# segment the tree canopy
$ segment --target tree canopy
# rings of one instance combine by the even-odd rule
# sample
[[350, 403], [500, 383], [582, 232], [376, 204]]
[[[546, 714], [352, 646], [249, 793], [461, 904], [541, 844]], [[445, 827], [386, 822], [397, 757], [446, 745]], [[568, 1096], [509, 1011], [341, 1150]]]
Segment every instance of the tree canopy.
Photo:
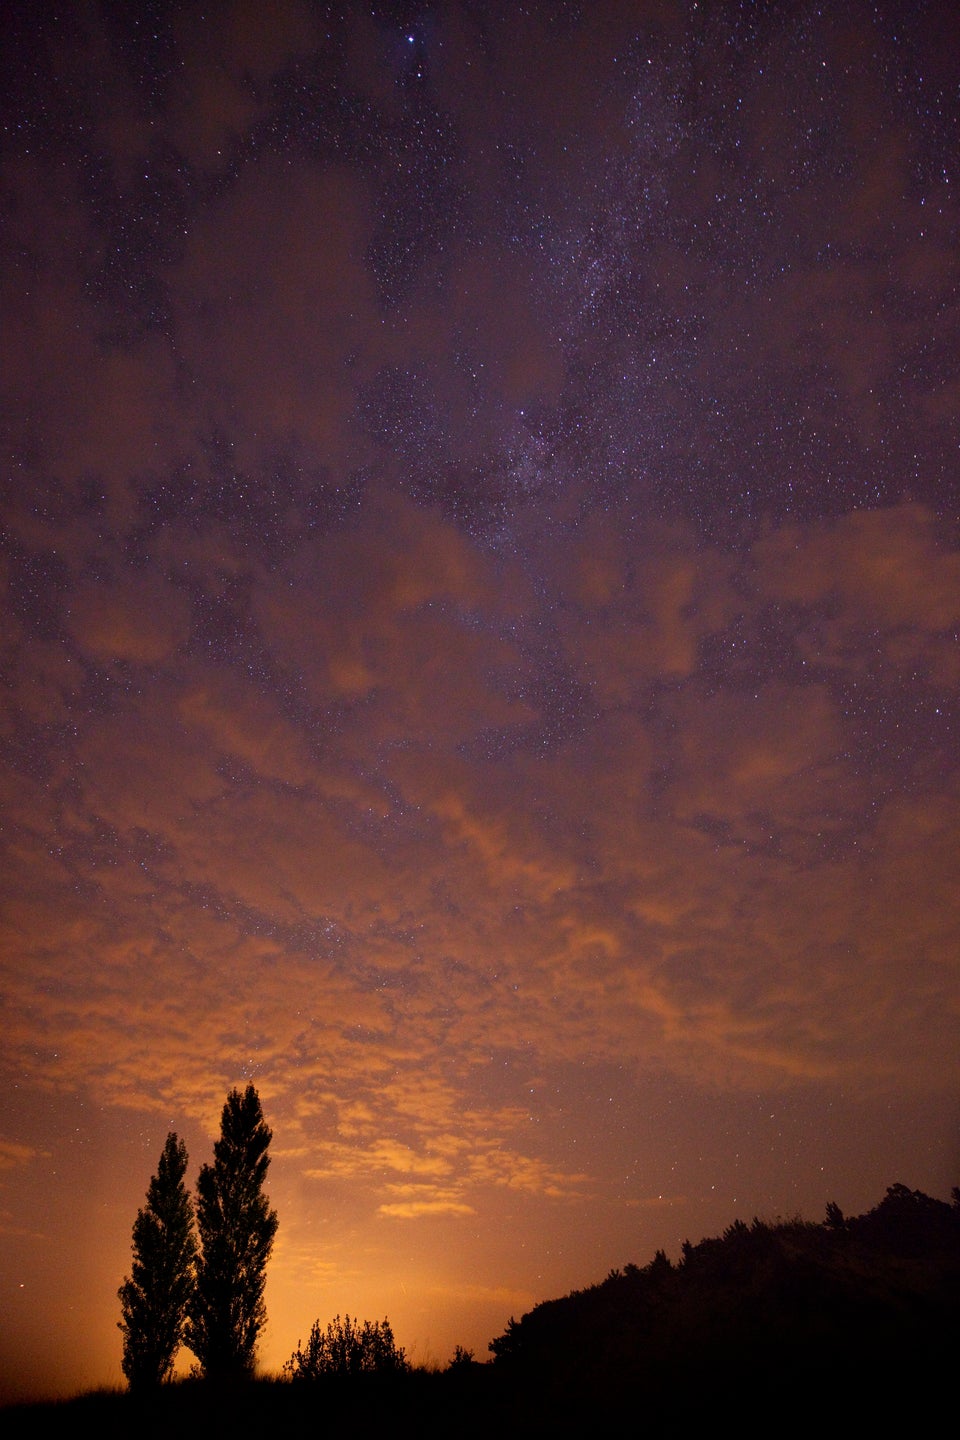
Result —
[[220, 1137], [214, 1147], [214, 1164], [202, 1166], [197, 1183], [197, 1221], [201, 1250], [197, 1266], [196, 1283], [190, 1303], [186, 1343], [196, 1356], [205, 1377], [240, 1377], [254, 1374], [257, 1341], [266, 1319], [264, 1296], [266, 1268], [279, 1222], [262, 1189], [269, 1163], [268, 1148], [273, 1134], [264, 1119], [258, 1094], [251, 1083], [242, 1094], [236, 1087], [228, 1095], [222, 1112]]
[[184, 1337], [188, 1304], [193, 1291], [196, 1244], [192, 1203], [183, 1181], [188, 1159], [186, 1148], [174, 1131], [168, 1134], [156, 1173], [149, 1184], [146, 1206], [139, 1210], [134, 1224], [132, 1272], [119, 1289], [122, 1317], [118, 1323], [123, 1335], [122, 1369], [132, 1389], [150, 1389], [171, 1378], [176, 1355]]

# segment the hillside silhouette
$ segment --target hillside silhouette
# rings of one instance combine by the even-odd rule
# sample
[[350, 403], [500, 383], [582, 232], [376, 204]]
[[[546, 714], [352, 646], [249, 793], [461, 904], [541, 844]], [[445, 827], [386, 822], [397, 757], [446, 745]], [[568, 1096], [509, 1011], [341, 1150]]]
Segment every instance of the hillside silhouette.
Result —
[[915, 1410], [952, 1385], [960, 1323], [960, 1191], [951, 1205], [897, 1183], [871, 1212], [848, 1219], [832, 1204], [824, 1222], [732, 1223], [722, 1236], [684, 1244], [676, 1266], [660, 1251], [645, 1268], [628, 1265], [594, 1286], [539, 1305], [491, 1344], [496, 1367], [523, 1387], [547, 1394], [559, 1414], [602, 1404], [620, 1408], [640, 1405], [666, 1418], [704, 1418], [713, 1413], [761, 1414], [788, 1410], [797, 1419], [843, 1411], [851, 1420]]
[[873, 1210], [851, 1218], [831, 1204], [823, 1221], [734, 1222], [720, 1236], [684, 1244], [676, 1264], [660, 1251], [644, 1268], [630, 1263], [593, 1286], [538, 1305], [491, 1342], [492, 1361], [480, 1365], [461, 1349], [443, 1372], [391, 1365], [382, 1373], [339, 1373], [336, 1366], [308, 1365], [309, 1350], [280, 1377], [225, 1384], [196, 1380], [161, 1386], [149, 1399], [133, 1394], [90, 1395], [57, 1405], [18, 1407], [2, 1413], [5, 1435], [81, 1433], [91, 1427], [100, 1436], [262, 1436], [272, 1430], [294, 1435], [341, 1424], [364, 1436], [415, 1428], [419, 1435], [596, 1435], [599, 1422], [681, 1436], [728, 1420], [747, 1433], [806, 1434], [813, 1425], [832, 1434], [871, 1427], [878, 1435], [926, 1420], [939, 1425], [941, 1408], [952, 1401], [960, 1314], [960, 1190], [949, 1204], [898, 1183]]

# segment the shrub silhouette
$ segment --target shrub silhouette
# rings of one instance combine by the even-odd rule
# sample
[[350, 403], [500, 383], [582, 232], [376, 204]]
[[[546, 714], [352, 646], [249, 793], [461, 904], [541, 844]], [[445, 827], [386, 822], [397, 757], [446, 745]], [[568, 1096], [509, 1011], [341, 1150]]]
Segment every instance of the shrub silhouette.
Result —
[[298, 1348], [283, 1367], [284, 1377], [296, 1381], [312, 1381], [328, 1376], [350, 1376], [374, 1374], [400, 1374], [410, 1369], [403, 1349], [397, 1347], [389, 1320], [361, 1323], [347, 1314], [342, 1318], [338, 1315], [322, 1329], [319, 1320], [314, 1321], [305, 1350], [298, 1341]]

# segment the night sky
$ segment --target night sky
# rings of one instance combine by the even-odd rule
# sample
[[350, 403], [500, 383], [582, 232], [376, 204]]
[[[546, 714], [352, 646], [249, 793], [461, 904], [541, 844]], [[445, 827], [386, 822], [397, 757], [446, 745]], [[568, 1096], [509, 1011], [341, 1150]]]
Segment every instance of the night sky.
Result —
[[960, 10], [954, 3], [583, 3], [7, 0], [2, 23], [2, 482], [0, 1395], [32, 1395], [121, 1383], [118, 1285], [129, 1270], [131, 1227], [170, 1128], [187, 1140], [190, 1185], [211, 1151], [227, 1089], [253, 1079], [274, 1134], [267, 1190], [281, 1222], [268, 1280], [263, 1367], [277, 1371], [316, 1318], [388, 1316], [413, 1361], [446, 1363], [458, 1343], [477, 1351], [531, 1305], [744, 1219], [869, 1209], [896, 1180], [945, 1199], [960, 1177], [960, 742], [960, 343]]

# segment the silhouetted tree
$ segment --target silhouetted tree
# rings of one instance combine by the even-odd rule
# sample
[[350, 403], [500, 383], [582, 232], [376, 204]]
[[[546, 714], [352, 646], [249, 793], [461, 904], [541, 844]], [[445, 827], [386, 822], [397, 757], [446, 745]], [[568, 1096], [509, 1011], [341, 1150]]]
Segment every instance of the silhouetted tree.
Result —
[[825, 1224], [832, 1230], [840, 1231], [845, 1228], [846, 1222], [841, 1208], [836, 1202], [830, 1201], [826, 1207], [826, 1213]]
[[284, 1375], [293, 1380], [314, 1380], [327, 1375], [398, 1374], [409, 1369], [403, 1348], [397, 1348], [389, 1320], [361, 1323], [347, 1315], [342, 1320], [339, 1315], [322, 1330], [318, 1319], [312, 1326], [306, 1349], [298, 1342], [297, 1349], [283, 1368]]
[[261, 1189], [269, 1164], [268, 1148], [273, 1134], [265, 1123], [257, 1090], [249, 1083], [243, 1095], [235, 1088], [229, 1093], [222, 1113], [221, 1135], [214, 1148], [214, 1164], [202, 1166], [197, 1182], [197, 1220], [201, 1250], [185, 1339], [206, 1377], [243, 1377], [253, 1375], [257, 1340], [266, 1318], [264, 1299], [265, 1272], [279, 1220]]
[[150, 1389], [171, 1378], [175, 1357], [184, 1337], [188, 1303], [193, 1292], [196, 1249], [192, 1203], [183, 1181], [188, 1158], [186, 1147], [174, 1132], [168, 1134], [156, 1173], [149, 1183], [146, 1207], [139, 1210], [133, 1226], [132, 1276], [125, 1279], [118, 1292], [123, 1317], [118, 1324], [123, 1334], [122, 1368], [132, 1390]]

